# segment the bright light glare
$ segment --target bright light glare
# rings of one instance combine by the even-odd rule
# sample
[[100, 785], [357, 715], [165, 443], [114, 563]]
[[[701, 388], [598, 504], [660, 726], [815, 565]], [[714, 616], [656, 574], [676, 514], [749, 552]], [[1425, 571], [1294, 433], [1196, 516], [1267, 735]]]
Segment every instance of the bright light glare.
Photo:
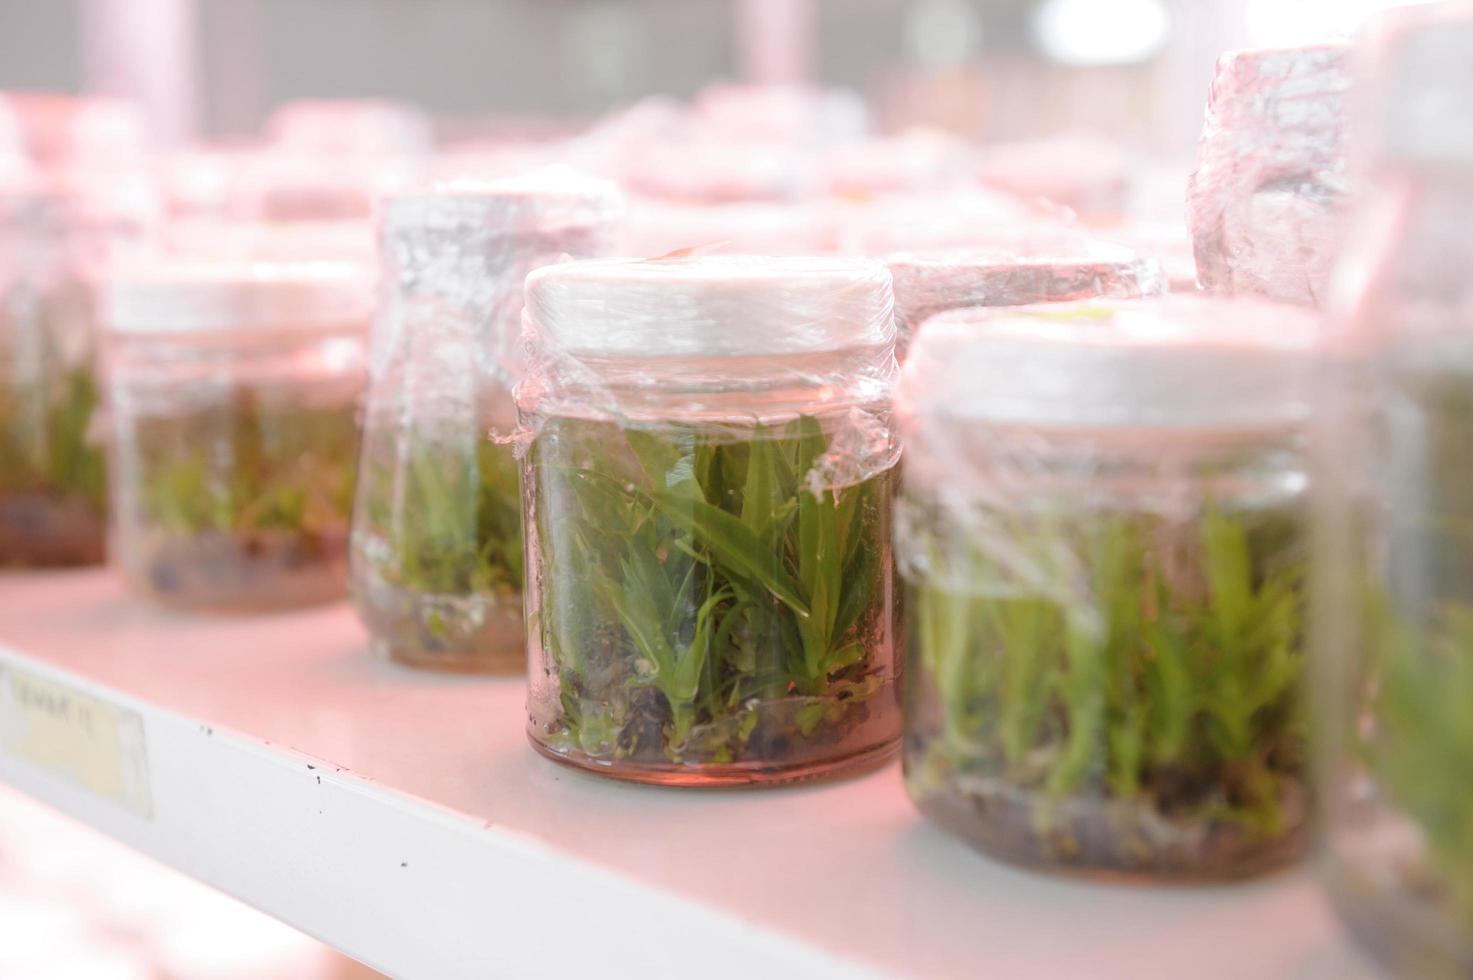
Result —
[[1416, 5], [1430, 0], [1248, 0], [1243, 12], [1250, 44], [1269, 47], [1299, 45], [1353, 33], [1367, 17], [1379, 11], [1394, 7]]
[[1037, 44], [1050, 58], [1065, 64], [1083, 66], [1121, 65], [1142, 62], [1154, 56], [1167, 41], [1171, 30], [1170, 15], [1164, 0], [1045, 0], [1036, 8], [1032, 21], [1032, 33]]

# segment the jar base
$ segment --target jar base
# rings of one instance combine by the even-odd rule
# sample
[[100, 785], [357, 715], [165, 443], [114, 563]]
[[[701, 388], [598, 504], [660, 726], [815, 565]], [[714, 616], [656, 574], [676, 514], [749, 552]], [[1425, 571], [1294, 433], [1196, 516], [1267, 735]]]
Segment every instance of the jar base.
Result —
[[1473, 944], [1452, 924], [1440, 918], [1446, 910], [1404, 890], [1388, 890], [1331, 861], [1323, 872], [1335, 911], [1348, 928], [1358, 947], [1396, 975], [1426, 977], [1473, 977]]
[[[1222, 822], [1171, 823], [1149, 808], [1099, 800], [1060, 801], [1010, 786], [991, 792], [919, 791], [908, 785], [909, 794], [919, 810], [934, 823], [990, 857], [1021, 868], [1086, 879], [1131, 883], [1211, 884], [1257, 877], [1292, 866], [1307, 854], [1307, 825], [1301, 799], [1292, 803], [1295, 814], [1287, 831], [1266, 839], [1251, 839], [1238, 827]], [[1038, 816], [1045, 804], [1052, 811], [1050, 828], [1040, 829]]]
[[376, 656], [417, 669], [456, 673], [520, 675], [526, 672], [527, 655], [520, 594], [515, 592], [442, 594], [415, 591], [390, 582], [356, 551], [353, 555], [350, 594], [354, 606], [371, 637], [371, 649]]
[[376, 656], [413, 669], [456, 674], [477, 674], [499, 676], [523, 676], [526, 671], [526, 653], [522, 645], [500, 649], [473, 651], [461, 650], [433, 651], [422, 648], [396, 645], [387, 640], [376, 638], [370, 641], [370, 650]]
[[0, 497], [0, 567], [53, 568], [76, 567], [101, 564], [105, 561], [105, 536], [103, 522], [91, 506], [77, 498], [54, 497], [41, 494], [21, 494]]
[[296, 535], [265, 535], [242, 539], [214, 532], [187, 538], [171, 538], [150, 542], [125, 542], [115, 551], [141, 563], [120, 568], [131, 590], [158, 605], [181, 611], [226, 614], [284, 612], [338, 602], [347, 596], [346, 535], [321, 540], [308, 552]]
[[785, 764], [772, 764], [757, 762], [738, 764], [704, 764], [697, 766], [665, 765], [598, 760], [583, 754], [559, 752], [539, 740], [530, 730], [527, 739], [538, 753], [560, 764], [576, 770], [626, 782], [685, 788], [725, 788], [789, 785], [802, 782], [815, 782], [854, 777], [885, 766], [899, 754], [899, 739], [862, 749], [843, 756]]

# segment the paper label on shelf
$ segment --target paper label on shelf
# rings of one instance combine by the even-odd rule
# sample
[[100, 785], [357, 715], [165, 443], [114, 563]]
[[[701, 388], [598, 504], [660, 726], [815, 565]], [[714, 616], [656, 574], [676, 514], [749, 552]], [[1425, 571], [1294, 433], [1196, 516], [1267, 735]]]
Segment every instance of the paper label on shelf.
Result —
[[70, 686], [8, 665], [0, 665], [0, 751], [73, 781], [88, 790], [143, 817], [151, 817], [151, 796], [143, 724], [138, 713], [107, 703]]

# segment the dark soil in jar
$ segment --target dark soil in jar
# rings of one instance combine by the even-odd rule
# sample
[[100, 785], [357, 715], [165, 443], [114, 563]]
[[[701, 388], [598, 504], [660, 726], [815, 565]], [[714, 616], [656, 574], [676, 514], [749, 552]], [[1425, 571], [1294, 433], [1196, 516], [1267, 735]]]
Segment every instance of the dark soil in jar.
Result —
[[139, 590], [167, 604], [209, 609], [289, 608], [340, 599], [346, 594], [347, 541], [357, 463], [356, 403], [352, 391], [340, 385], [329, 400], [314, 390], [237, 388], [225, 397], [172, 414], [138, 416], [124, 421], [119, 452], [122, 508], [117, 538], [119, 564]]
[[104, 522], [94, 502], [83, 497], [35, 493], [0, 493], [0, 566], [47, 568], [80, 566], [100, 564], [105, 558], [105, 529]]
[[991, 856], [1022, 866], [1097, 876], [1208, 882], [1246, 878], [1289, 865], [1304, 857], [1308, 842], [1308, 792], [1300, 781], [1284, 781], [1278, 803], [1284, 826], [1270, 834], [1232, 822], [1189, 813], [1175, 815], [1141, 799], [1120, 800], [1102, 796], [1079, 796], [1057, 799], [998, 780], [963, 774], [948, 781], [947, 785], [912, 792], [919, 808], [935, 822]]
[[296, 608], [334, 601], [345, 596], [347, 571], [345, 527], [336, 533], [308, 535], [274, 530], [241, 535], [209, 530], [190, 536], [157, 534], [141, 546], [141, 554], [129, 561], [129, 577], [140, 590], [165, 605], [213, 611], [247, 611]]
[[[89, 363], [67, 369], [60, 352], [43, 343], [42, 366], [28, 385], [15, 386], [0, 382], [0, 566], [59, 567], [97, 564], [103, 560], [105, 547], [105, 467], [102, 448], [89, 436], [99, 398]], [[4, 364], [6, 351], [0, 350], [0, 365]]]
[[1332, 902], [1357, 943], [1398, 976], [1453, 979], [1473, 976], [1473, 938], [1458, 921], [1446, 891], [1436, 884], [1437, 875], [1422, 867], [1383, 869], [1395, 875], [1391, 880], [1375, 880], [1333, 857], [1333, 849], [1324, 874]]

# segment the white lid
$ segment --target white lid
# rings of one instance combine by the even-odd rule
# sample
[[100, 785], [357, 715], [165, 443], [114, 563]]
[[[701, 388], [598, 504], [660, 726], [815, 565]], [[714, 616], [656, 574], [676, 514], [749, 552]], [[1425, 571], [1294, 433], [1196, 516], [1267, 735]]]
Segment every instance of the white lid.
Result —
[[384, 203], [383, 220], [384, 235], [391, 240], [452, 231], [483, 237], [554, 232], [566, 228], [597, 226], [612, 222], [622, 209], [622, 196], [613, 182], [583, 176], [565, 167], [549, 167], [515, 177], [487, 181], [462, 179], [390, 195]]
[[894, 345], [894, 329], [890, 274], [882, 263], [858, 259], [713, 255], [640, 260], [604, 260], [564, 263], [535, 270], [526, 281], [526, 321], [542, 347], [574, 355], [660, 357], [727, 357], [811, 354]]
[[102, 323], [108, 328], [119, 333], [160, 333], [276, 329], [289, 330], [338, 327], [361, 320], [365, 327], [374, 307], [374, 283], [362, 265], [343, 262], [163, 262], [118, 273], [105, 282], [102, 291]]
[[1309, 377], [1320, 335], [1320, 320], [1307, 310], [1265, 302], [1175, 295], [1160, 299], [1049, 305], [1025, 309], [968, 309], [945, 313], [928, 321], [911, 350], [900, 384], [902, 414], [923, 426], [928, 417], [1040, 427], [1091, 430], [1122, 428], [1259, 428], [1300, 421], [1308, 417]]

